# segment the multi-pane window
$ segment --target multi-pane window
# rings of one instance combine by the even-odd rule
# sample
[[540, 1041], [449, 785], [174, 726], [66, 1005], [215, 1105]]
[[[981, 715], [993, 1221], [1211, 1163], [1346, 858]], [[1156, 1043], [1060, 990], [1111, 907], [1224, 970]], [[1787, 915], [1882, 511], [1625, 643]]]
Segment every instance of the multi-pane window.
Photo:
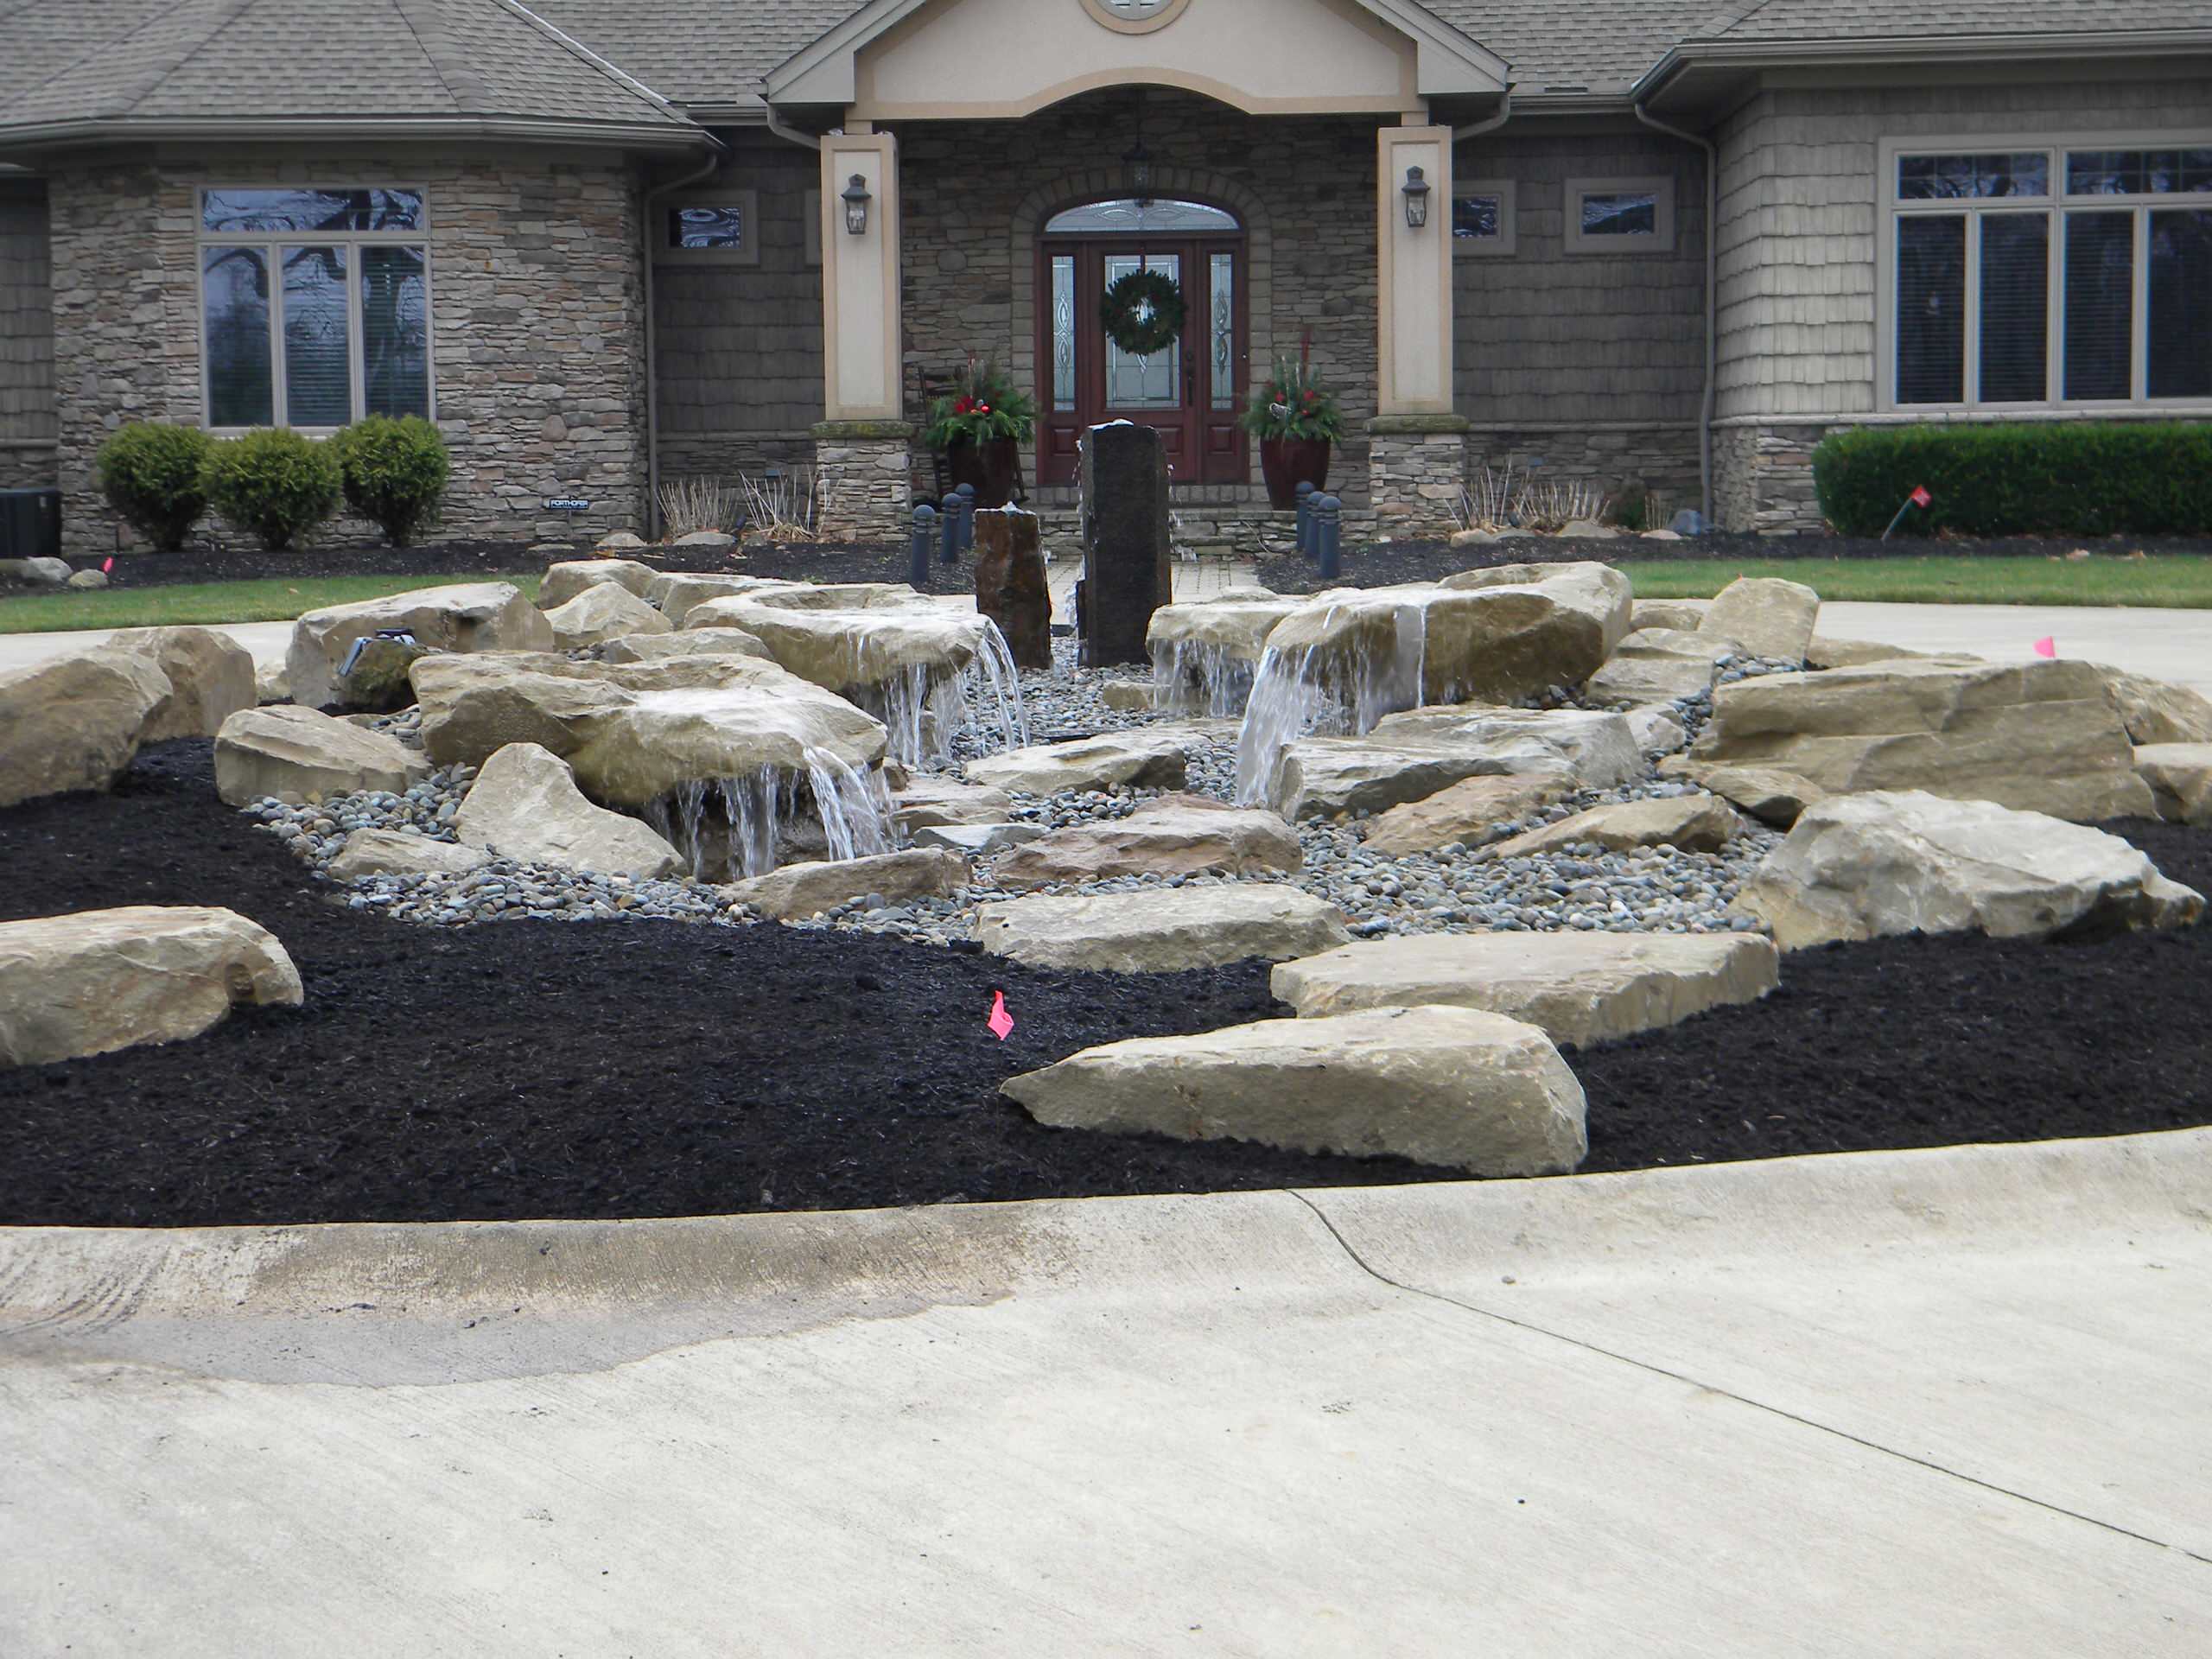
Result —
[[276, 425], [329, 429], [372, 414], [429, 416], [433, 408], [429, 359], [428, 219], [423, 194], [409, 188], [286, 188], [207, 189], [201, 193], [200, 239], [207, 423], [214, 429]]
[[2183, 146], [1891, 150], [1891, 265], [1885, 297], [1888, 327], [1887, 397], [1897, 406], [2082, 405], [2212, 398], [2212, 143]]
[[1452, 204], [1452, 233], [1455, 253], [1511, 255], [1516, 250], [1516, 192], [1511, 181], [1475, 180], [1460, 181], [1456, 187]]

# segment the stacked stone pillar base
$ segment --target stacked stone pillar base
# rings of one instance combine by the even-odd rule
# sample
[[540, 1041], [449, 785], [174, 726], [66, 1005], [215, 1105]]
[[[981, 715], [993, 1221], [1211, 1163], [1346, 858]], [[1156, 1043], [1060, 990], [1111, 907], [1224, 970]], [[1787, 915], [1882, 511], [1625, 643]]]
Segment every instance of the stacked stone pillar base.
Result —
[[1458, 415], [1379, 416], [1368, 423], [1370, 437], [1369, 464], [1370, 499], [1376, 536], [1397, 538], [1421, 538], [1446, 536], [1457, 526], [1453, 513], [1465, 487], [1469, 423]]
[[824, 539], [855, 542], [901, 542], [911, 530], [910, 445], [914, 428], [903, 421], [825, 422], [813, 427], [818, 531]]

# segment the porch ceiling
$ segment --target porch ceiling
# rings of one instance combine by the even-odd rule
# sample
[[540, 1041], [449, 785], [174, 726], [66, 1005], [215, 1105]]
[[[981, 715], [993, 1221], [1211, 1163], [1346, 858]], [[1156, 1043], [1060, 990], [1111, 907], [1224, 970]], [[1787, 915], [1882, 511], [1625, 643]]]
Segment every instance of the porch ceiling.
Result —
[[1084, 92], [1125, 84], [1179, 86], [1254, 114], [1417, 111], [1427, 99], [1495, 96], [1507, 86], [1506, 62], [1413, 0], [1190, 0], [1144, 33], [1129, 33], [1103, 22], [1087, 0], [874, 0], [766, 77], [768, 101], [781, 106], [835, 106], [866, 119], [1017, 118]]

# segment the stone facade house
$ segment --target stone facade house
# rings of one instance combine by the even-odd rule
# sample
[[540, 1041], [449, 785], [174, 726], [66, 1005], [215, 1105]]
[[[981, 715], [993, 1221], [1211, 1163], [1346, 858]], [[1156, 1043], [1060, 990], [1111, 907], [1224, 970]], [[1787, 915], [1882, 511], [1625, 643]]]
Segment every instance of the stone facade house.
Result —
[[[1726, 529], [1817, 528], [1807, 456], [1824, 432], [1873, 423], [2212, 418], [2212, 18], [2196, 0], [2020, 0], [1999, 8], [1943, 0], [46, 0], [0, 16], [0, 485], [59, 484], [73, 549], [118, 543], [90, 469], [103, 435], [130, 419], [328, 429], [377, 410], [429, 414], [454, 451], [450, 533], [521, 538], [562, 527], [549, 499], [589, 499], [589, 528], [646, 527], [659, 481], [813, 472], [833, 529], [892, 536], [931, 470], [915, 440], [928, 387], [976, 354], [1005, 364], [1044, 414], [1023, 468], [1032, 504], [1072, 512], [1074, 435], [1103, 418], [1154, 424], [1173, 456], [1175, 509], [1192, 542], [1236, 542], [1268, 517], [1255, 453], [1233, 417], [1275, 357], [1307, 351], [1351, 417], [1332, 486], [1381, 532], [1433, 529], [1462, 486], [1502, 468], [1705, 507]], [[1097, 319], [1103, 285], [1135, 268], [1167, 272], [1186, 302], [1181, 340], [1147, 359], [1120, 353]]]

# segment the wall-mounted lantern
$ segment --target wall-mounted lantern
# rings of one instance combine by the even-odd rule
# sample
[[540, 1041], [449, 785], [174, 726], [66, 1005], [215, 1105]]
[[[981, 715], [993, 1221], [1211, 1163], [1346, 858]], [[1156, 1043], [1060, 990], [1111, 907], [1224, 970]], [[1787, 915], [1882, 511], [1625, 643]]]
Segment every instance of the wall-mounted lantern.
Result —
[[855, 172], [841, 196], [843, 206], [846, 229], [851, 235], [858, 236], [865, 234], [868, 226], [870, 196], [864, 176]]
[[1141, 136], [1133, 146], [1122, 158], [1128, 182], [1140, 206], [1148, 205], [1153, 178], [1152, 158]]
[[1421, 230], [1427, 223], [1429, 198], [1432, 188], [1425, 178], [1424, 169], [1418, 165], [1408, 168], [1403, 191], [1406, 222], [1409, 229]]

